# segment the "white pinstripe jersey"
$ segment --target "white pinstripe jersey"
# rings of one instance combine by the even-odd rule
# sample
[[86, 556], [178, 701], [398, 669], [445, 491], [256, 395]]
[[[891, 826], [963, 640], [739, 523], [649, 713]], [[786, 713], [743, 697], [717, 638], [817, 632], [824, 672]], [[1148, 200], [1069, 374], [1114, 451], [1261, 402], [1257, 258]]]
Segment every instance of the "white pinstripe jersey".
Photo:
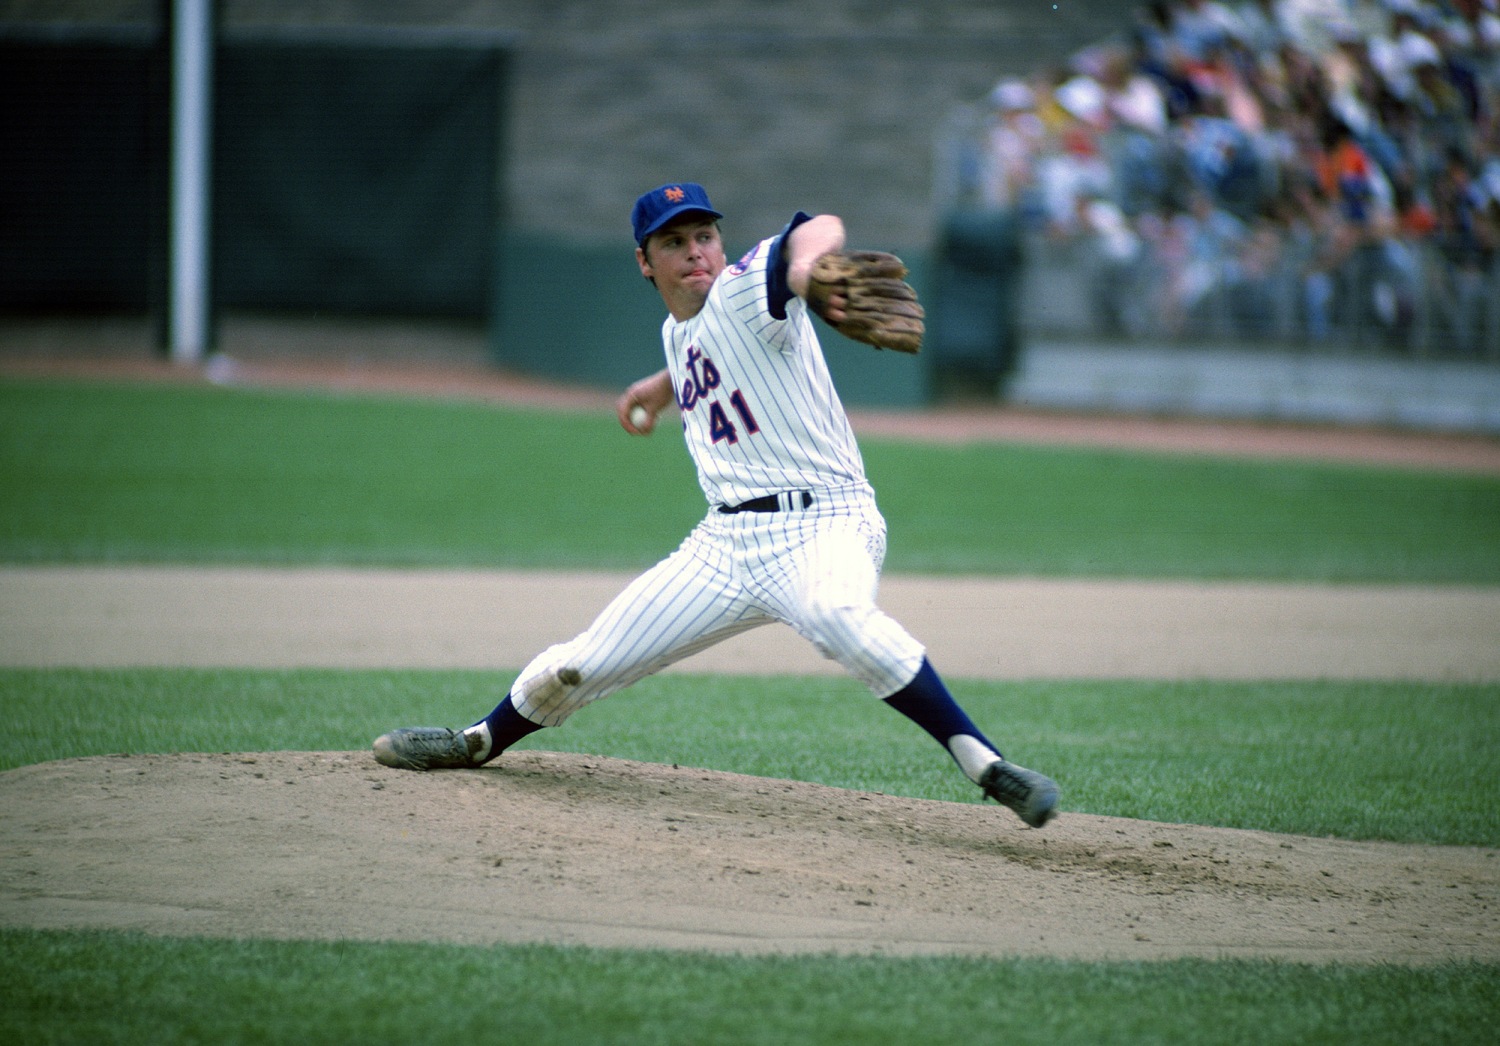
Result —
[[662, 327], [665, 354], [681, 412], [687, 446], [697, 468], [700, 485], [711, 505], [734, 504], [777, 492], [847, 486], [866, 482], [861, 454], [830, 375], [806, 305], [786, 288], [786, 265], [781, 255], [783, 237], [810, 217], [800, 211], [781, 233], [762, 241], [736, 263], [727, 266], [715, 282], [700, 313], [681, 323], [669, 316]]

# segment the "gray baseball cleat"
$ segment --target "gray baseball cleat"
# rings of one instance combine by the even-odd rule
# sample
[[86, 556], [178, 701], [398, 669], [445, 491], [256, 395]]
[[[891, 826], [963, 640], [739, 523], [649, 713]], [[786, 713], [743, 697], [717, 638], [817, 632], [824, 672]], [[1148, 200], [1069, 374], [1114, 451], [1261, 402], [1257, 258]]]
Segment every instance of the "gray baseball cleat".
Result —
[[377, 738], [372, 745], [377, 762], [390, 767], [416, 771], [471, 768], [478, 766], [475, 756], [484, 743], [483, 739], [445, 728], [418, 727], [396, 729]]
[[1059, 792], [1056, 782], [1042, 774], [1001, 759], [988, 766], [981, 775], [979, 785], [986, 796], [1013, 810], [1026, 824], [1034, 828], [1041, 828], [1056, 815]]

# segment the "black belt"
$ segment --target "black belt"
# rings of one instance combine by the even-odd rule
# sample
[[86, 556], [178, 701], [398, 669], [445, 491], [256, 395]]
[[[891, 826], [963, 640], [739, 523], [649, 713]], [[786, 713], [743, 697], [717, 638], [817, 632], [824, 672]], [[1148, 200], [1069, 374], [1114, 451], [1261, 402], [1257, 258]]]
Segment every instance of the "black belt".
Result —
[[813, 495], [807, 491], [794, 491], [764, 496], [746, 501], [736, 505], [722, 505], [716, 510], [721, 513], [730, 514], [745, 512], [774, 512], [794, 509], [800, 502], [800, 507], [805, 509], [813, 504]]

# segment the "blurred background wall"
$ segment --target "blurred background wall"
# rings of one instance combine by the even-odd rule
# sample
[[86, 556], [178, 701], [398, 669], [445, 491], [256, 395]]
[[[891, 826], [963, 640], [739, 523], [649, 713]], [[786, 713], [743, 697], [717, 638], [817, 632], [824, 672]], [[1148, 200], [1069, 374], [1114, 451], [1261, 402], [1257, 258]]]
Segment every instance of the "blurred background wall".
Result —
[[[1000, 72], [1065, 52], [1119, 10], [1112, 4], [1033, 5], [988, 3], [708, 2], [687, 8], [648, 2], [227, 1], [220, 3], [214, 179], [215, 305], [221, 309], [312, 309], [478, 316], [492, 321], [496, 358], [529, 369], [608, 382], [639, 373], [648, 360], [661, 306], [633, 269], [627, 214], [637, 193], [668, 180], [697, 179], [711, 188], [732, 254], [781, 226], [794, 208], [839, 211], [861, 243], [903, 251], [919, 269], [933, 228], [933, 130], [951, 106], [987, 88]], [[0, 309], [159, 309], [165, 278], [169, 3], [114, 0], [3, 1], [0, 5], [3, 158], [0, 162]], [[911, 363], [883, 373], [891, 393], [854, 390], [855, 400], [921, 397], [923, 376]]]
[[[638, 192], [668, 180], [699, 180], [711, 189], [732, 256], [781, 227], [794, 208], [841, 213], [856, 244], [901, 252], [933, 313], [928, 353], [917, 359], [883, 357], [878, 365], [837, 339], [829, 360], [850, 402], [907, 407], [946, 397], [1013, 398], [1046, 406], [1066, 386], [1079, 404], [1193, 410], [1192, 402], [1106, 397], [1097, 375], [1153, 357], [1121, 348], [1316, 352], [1452, 358], [1448, 341], [1394, 341], [1368, 324], [1380, 303], [1345, 311], [1363, 325], [1319, 344], [1296, 323], [1299, 287], [1251, 313], [1221, 286], [1209, 286], [1173, 327], [1146, 311], [1154, 270], [1111, 254], [1138, 230], [1083, 228], [985, 188], [991, 138], [1004, 113], [999, 87], [1020, 82], [1036, 99], [1078, 78], [1098, 79], [1101, 45], [1134, 45], [1146, 17], [1202, 3], [1042, 2], [704, 2], [689, 8], [640, 2], [475, 0], [222, 0], [217, 4], [213, 305], [218, 311], [447, 317], [483, 323], [495, 362], [551, 376], [615, 385], [656, 365], [661, 306], [633, 265], [627, 213]], [[0, 312], [161, 311], [166, 281], [170, 0], [0, 0]], [[1477, 339], [1464, 359], [1492, 363], [1500, 349], [1479, 294]], [[1178, 389], [1198, 380], [1158, 372], [1107, 383]], [[1066, 119], [1087, 128], [1089, 90], [1078, 88]], [[1276, 413], [1258, 400], [1238, 409]]]

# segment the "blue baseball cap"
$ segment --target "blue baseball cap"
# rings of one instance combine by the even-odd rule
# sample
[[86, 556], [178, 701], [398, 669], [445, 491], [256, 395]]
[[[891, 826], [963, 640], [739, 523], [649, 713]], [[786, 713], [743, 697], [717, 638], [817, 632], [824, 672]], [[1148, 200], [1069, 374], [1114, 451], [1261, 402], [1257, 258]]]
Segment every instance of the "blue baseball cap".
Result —
[[704, 189], [696, 183], [685, 182], [663, 185], [644, 194], [635, 202], [632, 214], [633, 229], [638, 246], [643, 246], [649, 236], [680, 215], [692, 212], [703, 213], [718, 219], [724, 216], [713, 208]]

